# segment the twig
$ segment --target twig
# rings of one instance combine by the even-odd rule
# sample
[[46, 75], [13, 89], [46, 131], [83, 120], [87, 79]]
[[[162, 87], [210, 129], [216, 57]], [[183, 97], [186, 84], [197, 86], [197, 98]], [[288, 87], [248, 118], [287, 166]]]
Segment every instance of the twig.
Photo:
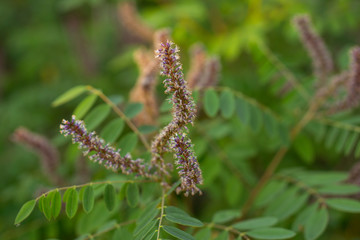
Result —
[[165, 201], [166, 195], [165, 190], [163, 187], [162, 194], [161, 207], [161, 211], [159, 219], [159, 223], [157, 231], [157, 238], [155, 239], [159, 240], [160, 238], [160, 230], [162, 226], [161, 223], [162, 225], [162, 220], [164, 216]]

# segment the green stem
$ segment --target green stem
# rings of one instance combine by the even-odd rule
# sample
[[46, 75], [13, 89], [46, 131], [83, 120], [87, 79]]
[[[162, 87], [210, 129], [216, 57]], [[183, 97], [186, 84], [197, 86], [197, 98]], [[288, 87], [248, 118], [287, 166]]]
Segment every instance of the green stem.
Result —
[[159, 219], [159, 223], [157, 231], [157, 238], [155, 239], [160, 240], [160, 230], [162, 226], [162, 221], [164, 216], [165, 200], [166, 196], [165, 189], [163, 189], [162, 193], [161, 208], [160, 206], [161, 211]]

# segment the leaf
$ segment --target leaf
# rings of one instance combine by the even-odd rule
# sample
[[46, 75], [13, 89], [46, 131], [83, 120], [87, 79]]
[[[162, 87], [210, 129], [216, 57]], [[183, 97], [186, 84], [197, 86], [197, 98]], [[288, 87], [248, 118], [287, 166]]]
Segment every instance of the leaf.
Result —
[[215, 213], [212, 219], [212, 222], [217, 223], [224, 223], [232, 220], [240, 216], [241, 215], [239, 210], [223, 210]]
[[150, 221], [144, 226], [141, 229], [136, 235], [134, 234], [136, 236], [135, 240], [140, 240], [145, 238], [148, 234], [155, 226], [158, 222], [157, 220], [152, 220]]
[[248, 125], [250, 120], [250, 107], [249, 103], [242, 99], [238, 98], [237, 100], [236, 98], [236, 111], [237, 115], [242, 123], [245, 125]]
[[171, 100], [167, 99], [165, 99], [161, 105], [159, 110], [161, 113], [168, 112], [172, 109], [172, 105]]
[[86, 91], [86, 86], [75, 86], [64, 93], [58, 97], [52, 102], [52, 106], [55, 107], [59, 106], [73, 99], [81, 94]]
[[329, 133], [328, 133], [326, 137], [325, 146], [330, 149], [332, 148], [335, 143], [335, 142], [337, 139], [337, 137], [340, 131], [339, 128], [332, 128]]
[[163, 226], [164, 231], [175, 237], [176, 237], [182, 240], [196, 240], [191, 235], [177, 228], [170, 226]]
[[309, 164], [313, 163], [315, 154], [315, 151], [312, 143], [310, 139], [306, 136], [302, 134], [299, 134], [295, 139], [293, 143], [294, 148], [298, 155], [300, 156], [304, 163]]
[[250, 125], [252, 129], [255, 133], [258, 133], [261, 129], [263, 122], [263, 116], [261, 110], [256, 107], [256, 106], [251, 105], [249, 106], [250, 108], [249, 112], [250, 114]]
[[51, 214], [54, 219], [58, 217], [61, 211], [62, 203], [60, 191], [56, 190], [52, 197], [51, 202]]
[[23, 205], [19, 211], [15, 219], [15, 220], [14, 224], [17, 225], [21, 223], [23, 221], [30, 215], [34, 208], [36, 204], [36, 200], [31, 200], [23, 204]]
[[157, 126], [147, 125], [141, 125], [143, 126], [139, 126], [138, 129], [142, 134], [147, 134], [152, 133], [158, 130], [158, 127]]
[[43, 205], [45, 198], [44, 194], [43, 196], [42, 194], [38, 201], [38, 205], [39, 209], [42, 213], [44, 212], [43, 207]]
[[232, 226], [233, 227], [239, 230], [249, 230], [259, 228], [269, 227], [275, 225], [278, 221], [278, 219], [274, 217], [258, 217], [260, 218], [256, 218], [247, 220], [237, 223]]
[[305, 204], [308, 197], [308, 193], [303, 193], [300, 195], [297, 193], [299, 188], [293, 187], [285, 191], [281, 194], [275, 199], [274, 199], [268, 207], [265, 212], [265, 215], [277, 217], [280, 221], [281, 220], [285, 219], [290, 216], [296, 212]]
[[206, 114], [210, 117], [215, 117], [219, 109], [220, 105], [219, 99], [217, 94], [215, 90], [211, 88], [205, 91], [204, 98], [204, 110]]
[[203, 223], [199, 220], [190, 216], [185, 212], [178, 208], [171, 206], [170, 206], [165, 209], [166, 216], [165, 214], [165, 217], [166, 219], [174, 223], [176, 223], [187, 226], [199, 227], [203, 226]]
[[141, 103], [129, 103], [126, 107], [124, 111], [124, 114], [130, 119], [134, 118], [136, 116], [141, 112], [143, 108], [143, 104]]
[[113, 210], [115, 206], [116, 196], [116, 192], [114, 186], [111, 184], [107, 184], [104, 191], [104, 198], [106, 206], [109, 211]]
[[225, 90], [224, 92], [223, 90], [220, 96], [220, 105], [221, 115], [226, 119], [227, 119], [231, 118], [234, 113], [235, 109], [235, 100], [234, 96], [232, 92], [228, 90]]
[[77, 119], [82, 119], [83, 117], [90, 109], [94, 104], [96, 102], [97, 96], [98, 95], [93, 94], [88, 96], [84, 99], [84, 100], [80, 102], [80, 103], [75, 109], [73, 113], [73, 115], [75, 115]]
[[234, 206], [237, 205], [240, 199], [244, 189], [243, 184], [235, 175], [230, 175], [226, 178], [225, 191], [225, 195], [226, 199], [230, 205], [230, 206]]
[[228, 240], [229, 238], [229, 232], [228, 231], [224, 231], [220, 233], [215, 239], [216, 240]]
[[198, 240], [211, 239], [211, 229], [209, 228], [202, 228], [202, 229], [198, 231], [195, 235], [195, 239]]
[[360, 202], [352, 199], [337, 198], [333, 198], [331, 199], [327, 199], [326, 202], [328, 206], [336, 210], [344, 212], [355, 213], [360, 213]]
[[350, 133], [349, 131], [342, 131], [341, 136], [340, 134], [339, 139], [335, 147], [337, 153], [339, 153], [343, 152], [347, 142], [348, 137]]
[[264, 113], [263, 116], [264, 126], [265, 130], [267, 133], [269, 137], [275, 137], [273, 136], [277, 133], [276, 130], [276, 121], [272, 115], [268, 113]]
[[50, 221], [52, 216], [51, 206], [51, 202], [53, 195], [55, 192], [56, 191], [51, 191], [51, 192], [47, 194], [47, 195], [43, 201], [43, 206], [42, 204], [43, 209], [43, 212], [47, 220]]
[[322, 194], [327, 194], [342, 195], [346, 195], [360, 193], [360, 187], [357, 185], [346, 184], [342, 184], [340, 185], [334, 185], [324, 186], [318, 189], [318, 192]]
[[265, 240], [270, 239], [274, 239], [278, 240], [283, 239], [287, 239], [295, 236], [296, 235], [293, 231], [281, 228], [264, 228], [262, 229], [258, 229], [252, 230], [246, 233], [249, 236], [255, 239], [263, 239]]
[[139, 216], [134, 233], [135, 236], [152, 220], [157, 216], [160, 210], [156, 207], [159, 203], [159, 201], [157, 199], [156, 201], [150, 204], [145, 208], [140, 216]]
[[282, 181], [270, 181], [260, 192], [256, 200], [255, 201], [255, 206], [261, 207], [266, 205], [267, 204], [272, 200], [286, 188], [286, 182]]
[[119, 147], [121, 150], [122, 154], [124, 154], [128, 153], [134, 150], [137, 144], [138, 140], [138, 138], [136, 134], [134, 133], [129, 133], [122, 137], [119, 143]]
[[118, 240], [123, 239], [125, 240], [129, 239], [129, 240], [133, 239], [132, 236], [132, 235], [126, 228], [120, 227], [121, 228], [117, 228], [114, 233], [112, 237], [112, 240]]
[[124, 126], [124, 121], [122, 120], [123, 119], [117, 118], [108, 123], [103, 129], [100, 135], [106, 142], [111, 142], [109, 143], [115, 142], [120, 135], [123, 130]]
[[[70, 219], [74, 217], [77, 211], [78, 207], [78, 192], [73, 188], [69, 188], [64, 195], [64, 201], [66, 204], [66, 213], [67, 215]], [[66, 195], [66, 199], [65, 197]]]
[[318, 238], [325, 230], [329, 220], [329, 217], [327, 209], [323, 207], [323, 208], [320, 209], [314, 212], [306, 222], [305, 225], [305, 230], [304, 232], [305, 240], [314, 240]]
[[355, 144], [358, 137], [358, 133], [354, 132], [347, 141], [347, 143], [345, 147], [345, 155], [349, 155], [351, 151], [354, 147]]
[[94, 195], [94, 190], [92, 186], [87, 186], [84, 188], [83, 199], [82, 197], [83, 208], [86, 213], [88, 213], [93, 209], [94, 205], [95, 196]]
[[110, 106], [109, 106], [106, 104], [101, 104], [96, 107], [85, 117], [84, 121], [88, 130], [91, 131], [94, 129], [103, 122], [110, 112]]
[[139, 199], [139, 191], [138, 187], [136, 183], [131, 183], [127, 185], [126, 194], [128, 205], [131, 207], [136, 207], [138, 203]]
[[304, 227], [307, 221], [318, 208], [318, 203], [314, 203], [304, 209], [298, 214], [297, 215], [292, 225], [292, 230], [297, 231], [303, 231], [304, 229]]
[[335, 184], [345, 180], [348, 178], [348, 173], [344, 172], [337, 172], [333, 171], [335, 172], [307, 172], [299, 174], [298, 173], [296, 177], [301, 181], [307, 185], [311, 186], [315, 186], [328, 185]]

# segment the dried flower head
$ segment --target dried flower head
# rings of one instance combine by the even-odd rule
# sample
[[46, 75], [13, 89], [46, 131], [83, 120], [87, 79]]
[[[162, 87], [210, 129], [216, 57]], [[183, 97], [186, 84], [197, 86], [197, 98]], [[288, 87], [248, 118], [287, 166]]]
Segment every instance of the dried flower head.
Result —
[[18, 127], [12, 135], [11, 139], [15, 142], [20, 143], [25, 145], [36, 152], [40, 157], [43, 169], [44, 172], [53, 183], [58, 185], [64, 182], [62, 179], [56, 172], [59, 164], [59, 155], [58, 151], [51, 143], [48, 139], [43, 136], [34, 133], [23, 127]]
[[100, 138], [93, 132], [88, 133], [83, 121], [77, 120], [73, 115], [71, 121], [63, 120], [61, 126], [60, 124], [61, 133], [66, 136], [71, 135], [72, 137], [72, 143], [79, 143], [79, 148], [83, 150], [84, 155], [88, 155], [90, 160], [98, 163], [103, 165], [107, 168], [116, 171], [120, 169], [124, 174], [131, 174], [133, 173], [141, 176], [150, 177], [148, 170], [144, 163], [142, 159], [131, 160], [131, 154], [127, 153], [124, 157], [120, 155], [120, 150], [116, 150], [108, 144], [106, 144], [104, 140]]
[[[191, 143], [186, 134], [187, 132], [186, 124], [193, 124], [196, 114], [195, 104], [190, 92], [187, 88], [187, 84], [183, 77], [182, 66], [179, 60], [179, 50], [177, 46], [168, 40], [166, 43], [162, 43], [160, 49], [156, 51], [156, 57], [160, 60], [161, 74], [167, 77], [163, 82], [166, 88], [165, 93], [172, 94], [171, 101], [173, 105], [172, 120], [160, 133], [155, 139], [152, 144], [152, 154], [153, 152], [152, 164], [159, 169], [158, 174], [167, 174], [166, 165], [163, 159], [163, 155], [165, 151], [171, 150], [175, 152], [176, 161], [178, 169], [181, 169], [179, 173], [182, 182], [179, 191], [183, 190], [187, 196], [189, 193], [194, 194], [199, 191], [195, 184], [202, 184], [201, 171], [198, 165], [197, 160], [193, 153]], [[195, 169], [190, 170], [191, 167], [195, 167]]]
[[308, 53], [312, 60], [314, 73], [318, 80], [320, 84], [325, 83], [329, 74], [333, 71], [334, 67], [333, 61], [331, 55], [322, 39], [315, 31], [312, 26], [311, 21], [308, 15], [300, 15], [295, 17], [294, 17], [293, 21], [301, 37], [301, 39]]
[[151, 42], [153, 38], [153, 36], [154, 30], [152, 29], [142, 21], [138, 15], [137, 9], [136, 8], [134, 4], [130, 2], [122, 2], [118, 7], [118, 12], [119, 18], [123, 25], [128, 31], [129, 32], [143, 40], [147, 42]]

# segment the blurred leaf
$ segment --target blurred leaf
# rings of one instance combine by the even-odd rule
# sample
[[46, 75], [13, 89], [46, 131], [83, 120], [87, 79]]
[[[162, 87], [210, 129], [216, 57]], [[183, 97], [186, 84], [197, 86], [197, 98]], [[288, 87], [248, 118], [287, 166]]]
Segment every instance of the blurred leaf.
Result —
[[123, 130], [124, 126], [124, 122], [122, 119], [118, 118], [113, 120], [104, 127], [100, 135], [105, 141], [111, 143], [115, 142], [120, 135]]
[[101, 124], [106, 118], [110, 112], [111, 107], [109, 105], [105, 104], [100, 104], [102, 105], [99, 105], [95, 108], [85, 117], [84, 121], [88, 130], [91, 131]]
[[347, 179], [348, 177], [348, 173], [346, 172], [304, 172], [306, 173], [298, 174], [296, 177], [301, 181], [306, 184], [310, 186], [317, 186], [335, 184], [343, 181]]
[[95, 199], [93, 187], [91, 186], [86, 186], [84, 189], [83, 197], [82, 200], [83, 204], [83, 208], [86, 213], [89, 213], [93, 208]]
[[107, 184], [104, 191], [104, 198], [106, 206], [109, 211], [111, 211], [113, 210], [115, 206], [116, 196], [116, 192], [114, 186], [111, 184]]
[[318, 238], [325, 230], [329, 220], [328, 212], [326, 208], [322, 208], [314, 212], [313, 213], [306, 222], [305, 225], [305, 229], [304, 233], [305, 237], [306, 240], [314, 240]]
[[331, 199], [327, 199], [326, 202], [329, 207], [339, 211], [353, 213], [360, 213], [360, 202], [352, 199], [337, 198], [333, 198]]
[[185, 212], [178, 208], [172, 206], [168, 206], [165, 210], [166, 215], [165, 216], [166, 219], [174, 223], [180, 224], [182, 225], [195, 227], [199, 227], [203, 226], [203, 223], [199, 220], [190, 216]]
[[214, 239], [217, 240], [228, 240], [229, 238], [229, 232], [227, 231], [223, 231]]
[[281, 228], [265, 228], [261, 229], [258, 229], [252, 230], [246, 233], [249, 236], [255, 239], [277, 239], [275, 240], [284, 239], [288, 239], [293, 237], [296, 235], [293, 231]]
[[230, 119], [234, 113], [235, 109], [235, 98], [232, 92], [228, 90], [225, 90], [221, 92], [220, 99], [220, 105], [221, 115], [226, 119]]
[[209, 228], [204, 228], [200, 229], [197, 233], [196, 231], [195, 238], [197, 240], [211, 239], [211, 229]]
[[341, 195], [346, 195], [360, 193], [360, 186], [356, 185], [345, 184], [339, 185], [332, 185], [334, 184], [328, 186], [324, 186], [318, 189], [318, 192], [322, 194], [326, 194]]
[[159, 203], [159, 200], [157, 200], [147, 206], [143, 211], [139, 217], [138, 219], [139, 219], [136, 224], [136, 227], [134, 231], [134, 235], [136, 236], [146, 225], [158, 215], [160, 210], [157, 207]]
[[[73, 188], [69, 188], [71, 189], [67, 189], [66, 193], [64, 195], [64, 201], [66, 204], [66, 213], [67, 215], [70, 219], [74, 217], [77, 211], [78, 207], [78, 192]], [[66, 195], [66, 199], [65, 197]]]
[[245, 125], [248, 125], [250, 120], [250, 114], [251, 116], [250, 109], [250, 104], [243, 99], [237, 98], [236, 101], [236, 111], [237, 115], [242, 123]]
[[130, 119], [134, 118], [136, 116], [142, 111], [143, 107], [144, 107], [142, 103], [129, 103], [126, 107], [124, 111], [124, 114]]
[[219, 109], [220, 105], [219, 98], [216, 91], [214, 89], [210, 88], [205, 91], [204, 98], [204, 110], [206, 114], [210, 117], [215, 117]]
[[17, 225], [21, 223], [23, 221], [30, 215], [34, 208], [36, 204], [36, 200], [31, 200], [27, 202], [21, 207], [21, 208], [18, 213], [15, 219], [15, 220], [14, 224]]
[[292, 225], [292, 230], [297, 231], [303, 231], [306, 223], [311, 216], [316, 212], [319, 206], [318, 203], [314, 203], [309, 206], [307, 206], [298, 214], [297, 215]]
[[168, 233], [173, 236], [182, 240], [196, 240], [191, 235], [177, 228], [170, 226], [163, 226], [164, 231]]
[[137, 144], [138, 140], [138, 138], [136, 134], [134, 133], [129, 133], [122, 137], [119, 143], [119, 147], [121, 150], [122, 154], [125, 154], [130, 152], [134, 150]]
[[259, 206], [259, 207], [263, 206], [267, 204], [276, 197], [285, 189], [286, 185], [287, 184], [283, 181], [270, 181], [260, 192], [256, 200], [255, 201], [255, 206]]
[[77, 119], [82, 119], [85, 114], [89, 111], [96, 101], [98, 95], [92, 94], [88, 96], [82, 101], [80, 103], [75, 109], [73, 113], [73, 115], [75, 115]]
[[260, 218], [256, 218], [243, 221], [237, 223], [231, 226], [239, 230], [249, 230], [259, 228], [270, 227], [274, 225], [278, 222], [278, 219], [274, 217], [258, 217]]
[[315, 151], [312, 143], [309, 138], [302, 134], [299, 134], [295, 139], [293, 143], [295, 150], [304, 162], [308, 164], [313, 163], [315, 154]]
[[222, 210], [215, 213], [212, 219], [212, 222], [221, 224], [222, 223], [228, 222], [236, 218], [240, 217], [240, 211], [236, 209], [237, 210]]
[[112, 237], [112, 240], [127, 239], [125, 240], [129, 239], [129, 240], [133, 239], [132, 236], [132, 234], [126, 229], [122, 227], [121, 228], [117, 228], [114, 233]]
[[58, 97], [52, 102], [52, 106], [55, 107], [59, 106], [75, 98], [86, 91], [86, 86], [75, 86], [64, 93]]
[[[152, 220], [148, 222], [147, 222], [136, 235], [134, 234], [136, 238], [134, 239], [137, 240], [144, 239], [155, 226], [157, 225], [158, 221], [156, 220]], [[155, 232], [154, 230], [153, 232]]]
[[249, 105], [250, 123], [250, 125], [252, 129], [255, 133], [258, 133], [260, 131], [263, 124], [263, 116], [261, 110], [256, 107], [257, 106]]
[[55, 192], [54, 190], [50, 192], [49, 192], [43, 201], [42, 208], [43, 206], [43, 212], [47, 220], [50, 221], [52, 217], [51, 202], [52, 199]]
[[129, 205], [129, 206], [133, 208], [137, 206], [139, 199], [139, 191], [138, 187], [136, 183], [129, 183], [127, 186], [126, 193], [127, 201]]
[[138, 129], [142, 134], [147, 134], [152, 133], [158, 130], [158, 127], [157, 126], [147, 125], [141, 125], [143, 126], [139, 126]]

